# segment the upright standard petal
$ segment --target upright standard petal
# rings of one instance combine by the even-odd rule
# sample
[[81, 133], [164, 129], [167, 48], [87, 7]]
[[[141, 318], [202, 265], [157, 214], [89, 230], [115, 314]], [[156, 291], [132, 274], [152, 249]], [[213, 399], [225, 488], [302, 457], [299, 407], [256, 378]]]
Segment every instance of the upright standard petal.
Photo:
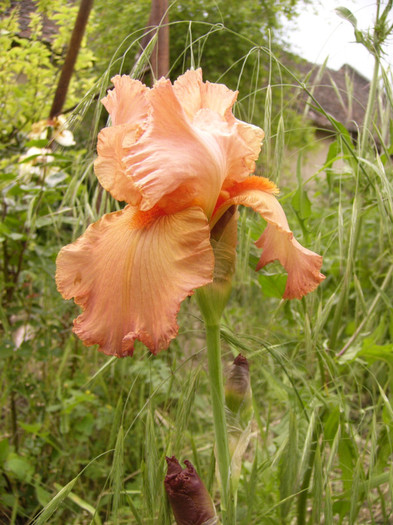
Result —
[[[204, 210], [207, 216], [211, 216], [221, 189], [226, 180], [240, 180], [248, 176], [259, 153], [263, 132], [257, 128], [250, 126], [249, 133], [255, 133], [251, 146], [244, 140], [244, 126], [233, 118], [223, 117], [224, 108], [210, 100], [209, 104], [213, 108], [203, 107], [196, 111], [198, 105], [203, 103], [198, 94], [200, 79], [197, 74], [185, 74], [182, 83], [182, 98], [178, 99], [174, 88], [168, 80], [160, 80], [148, 94], [151, 110], [146, 129], [141, 138], [131, 145], [125, 161], [128, 167], [127, 172], [142, 195], [141, 210], [147, 210], [159, 203], [162, 208], [167, 208], [169, 195], [171, 204], [181, 201], [180, 207], [187, 206], [196, 201]], [[183, 109], [182, 102], [187, 85], [186, 80], [190, 82], [189, 91], [195, 99], [195, 104], [187, 103]], [[227, 101], [225, 105], [230, 113], [232, 102]], [[211, 88], [209, 92], [212, 99], [215, 90]], [[216, 94], [217, 98], [221, 93], [220, 89]], [[191, 80], [198, 84], [192, 85]]]
[[202, 72], [200, 68], [196, 70], [189, 70], [178, 78], [173, 85], [173, 89], [176, 97], [183, 109], [188, 119], [192, 121], [196, 114], [202, 107], [202, 94], [201, 92], [203, 87]]
[[166, 348], [178, 332], [176, 318], [181, 302], [196, 289], [212, 281], [214, 260], [209, 238], [209, 230], [206, 218], [200, 208], [190, 208], [172, 215], [163, 215], [160, 210], [144, 213], [129, 205], [122, 211], [109, 214], [90, 226], [82, 237], [72, 244], [64, 247], [58, 255], [56, 279], [58, 289], [65, 299], [73, 298], [85, 310], [74, 322], [74, 331], [86, 345], [98, 344], [104, 353], [121, 357], [132, 354], [135, 339], [140, 339], [154, 354]]
[[[246, 123], [235, 118], [232, 112], [233, 106], [237, 98], [238, 92], [231, 90], [223, 84], [219, 84], [207, 82], [203, 83], [202, 78], [202, 69], [190, 70], [178, 78], [173, 87], [175, 94], [187, 116], [192, 121], [198, 118], [198, 111], [205, 109], [209, 109], [219, 116], [232, 128], [235, 128], [238, 139], [242, 139], [242, 145], [248, 152], [242, 152], [241, 159], [243, 165], [239, 171], [234, 170], [228, 177], [236, 181], [241, 180], [255, 170], [255, 162], [258, 158], [264, 136], [264, 131], [259, 127]], [[246, 173], [244, 173], [244, 167], [246, 167]]]
[[133, 79], [125, 75], [121, 76], [117, 75], [111, 79], [115, 87], [101, 101], [111, 116], [112, 125], [101, 130], [99, 134], [97, 147], [98, 157], [94, 164], [96, 176], [105, 190], [109, 191], [115, 199], [135, 205], [140, 201], [140, 193], [132, 181], [126, 174], [126, 167], [123, 160], [127, 152], [127, 148], [137, 140], [143, 133], [149, 109], [146, 95], [149, 89], [139, 81]]
[[250, 177], [243, 183], [236, 184], [227, 190], [226, 198], [216, 211], [216, 216], [220, 216], [226, 208], [234, 204], [247, 206], [252, 208], [269, 223], [256, 245], [263, 250], [262, 254], [256, 269], [258, 270], [273, 261], [278, 260], [286, 270], [288, 274], [287, 282], [283, 298], [287, 299], [300, 298], [314, 290], [325, 277], [320, 272], [322, 264], [322, 257], [300, 245], [294, 237], [289, 227], [284, 211], [274, 195], [276, 189], [272, 183], [266, 179], [258, 177]]
[[94, 163], [94, 167], [95, 173], [102, 187], [112, 195], [116, 199], [134, 205], [138, 204], [141, 199], [140, 191], [135, 186], [132, 180], [126, 173], [126, 167], [124, 161], [127, 150], [124, 146], [124, 141], [127, 136], [129, 141], [135, 142], [135, 138], [138, 133], [139, 129], [126, 124], [116, 126], [108, 127], [101, 130], [98, 136], [97, 150], [98, 156]]
[[114, 126], [131, 123], [134, 124], [143, 120], [147, 117], [148, 111], [148, 104], [146, 99], [146, 95], [149, 90], [146, 86], [139, 81], [132, 79], [126, 75], [117, 75], [111, 79], [115, 89], [110, 90], [107, 95], [101, 101], [110, 115]]
[[189, 70], [178, 78], [175, 82], [173, 88], [176, 96], [184, 110], [188, 118], [192, 121], [197, 113], [201, 109], [211, 109], [222, 117], [229, 118], [227, 119], [233, 121], [232, 108], [236, 100], [238, 93], [237, 91], [233, 91], [223, 84], [212, 83], [208, 82], [204, 83], [202, 79], [202, 71], [200, 68], [196, 70]]
[[214, 204], [225, 176], [226, 159], [216, 140], [216, 136], [209, 131], [200, 130], [189, 122], [174, 92], [170, 81], [160, 80], [149, 93], [149, 99], [151, 110], [149, 125], [142, 137], [130, 148], [129, 154], [125, 160], [128, 167], [128, 173], [142, 194], [141, 209], [146, 211], [152, 208], [163, 199], [172, 194], [175, 200], [188, 196], [188, 201], [180, 206], [189, 205], [196, 199], [207, 215], [213, 211]]

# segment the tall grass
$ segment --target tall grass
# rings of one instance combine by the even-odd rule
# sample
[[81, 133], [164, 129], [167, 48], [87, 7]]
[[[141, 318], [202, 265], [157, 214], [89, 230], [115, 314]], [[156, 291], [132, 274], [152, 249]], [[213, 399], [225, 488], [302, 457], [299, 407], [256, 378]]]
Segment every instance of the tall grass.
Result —
[[[287, 101], [304, 91], [310, 96], [317, 111], [325, 112], [313, 95], [312, 86], [286, 67], [270, 51], [251, 44], [243, 63], [254, 61], [251, 89], [245, 92], [243, 78], [239, 76], [240, 98], [236, 112], [264, 125], [267, 134], [263, 161], [257, 170], [281, 179], [281, 198], [296, 235], [304, 244], [324, 255], [325, 283], [301, 301], [286, 302], [279, 299], [286, 278], [274, 264], [260, 275], [254, 272], [257, 251], [252, 243], [261, 234], [261, 220], [245, 209], [240, 212], [237, 271], [221, 334], [226, 362], [240, 351], [246, 355], [251, 365], [254, 417], [251, 442], [244, 458], [238, 496], [237, 524], [387, 524], [392, 522], [393, 494], [392, 440], [393, 424], [392, 390], [393, 382], [392, 225], [393, 221], [391, 73], [376, 63], [364, 125], [355, 141], [341, 124], [329, 117], [335, 133], [325, 164], [310, 180], [304, 180], [301, 160], [296, 174], [285, 172], [285, 158], [298, 152], [287, 148], [298, 131], [287, 117]], [[55, 255], [62, 245], [76, 238], [88, 224], [117, 205], [97, 186], [92, 170], [92, 150], [83, 153], [65, 168], [71, 175], [56, 187], [56, 198], [31, 205], [28, 218], [35, 228], [27, 242], [37, 256], [25, 261], [11, 301], [2, 310], [3, 329], [0, 406], [2, 415], [0, 450], [0, 523], [141, 524], [171, 524], [173, 520], [164, 492], [165, 454], [192, 461], [217, 503], [212, 417], [206, 368], [206, 352], [202, 322], [193, 300], [183, 303], [179, 321], [181, 332], [168, 351], [152, 357], [141, 344], [132, 358], [117, 361], [85, 347], [70, 333], [75, 307], [59, 298], [53, 280]], [[102, 110], [93, 107], [95, 94], [105, 92], [109, 72], [76, 111], [87, 115], [95, 111], [93, 130], [97, 131]], [[181, 58], [186, 66], [203, 64], [203, 51], [209, 44], [208, 37], [199, 47], [190, 35], [190, 46]], [[17, 325], [31, 324], [34, 334], [16, 350], [13, 336]], [[291, 77], [291, 83], [273, 82], [273, 69]], [[126, 61], [123, 55], [114, 59], [112, 70]], [[261, 69], [269, 61], [271, 69], [267, 80]], [[141, 72], [146, 53], [134, 72]], [[217, 28], [207, 27], [206, 37]]]

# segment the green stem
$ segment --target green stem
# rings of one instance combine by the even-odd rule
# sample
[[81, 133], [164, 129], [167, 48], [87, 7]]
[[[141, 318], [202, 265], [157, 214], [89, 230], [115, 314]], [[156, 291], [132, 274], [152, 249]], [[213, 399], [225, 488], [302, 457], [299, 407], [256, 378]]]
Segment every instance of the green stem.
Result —
[[221, 499], [222, 519], [223, 525], [232, 525], [233, 519], [230, 474], [230, 460], [225, 412], [225, 401], [221, 358], [220, 327], [218, 324], [210, 325], [206, 324], [206, 331], [208, 362], [209, 376], [215, 435], [216, 451], [216, 456], [221, 483]]

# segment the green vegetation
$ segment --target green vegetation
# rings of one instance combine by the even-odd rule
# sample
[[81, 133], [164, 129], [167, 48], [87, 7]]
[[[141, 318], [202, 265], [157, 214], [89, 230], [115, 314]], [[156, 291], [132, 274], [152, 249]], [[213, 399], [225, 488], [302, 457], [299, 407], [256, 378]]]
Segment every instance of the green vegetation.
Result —
[[[356, 141], [338, 121], [330, 119], [335, 133], [324, 166], [307, 181], [298, 162], [298, 174], [283, 172], [286, 145], [302, 142], [311, 147], [311, 131], [287, 109], [294, 94], [311, 88], [294, 71], [286, 69], [274, 47], [234, 33], [242, 28], [216, 27], [216, 20], [192, 24], [171, 19], [175, 49], [187, 50], [173, 68], [176, 73], [195, 64], [207, 69], [206, 79], [239, 84], [238, 115], [261, 125], [268, 132], [258, 172], [282, 178], [281, 200], [298, 241], [323, 255], [326, 279], [316, 291], [300, 301], [281, 301], [286, 276], [274, 263], [258, 274], [253, 271], [258, 257], [253, 242], [259, 237], [262, 221], [249, 211], [241, 210], [236, 276], [221, 332], [226, 366], [241, 351], [250, 361], [254, 414], [250, 443], [243, 461], [238, 491], [237, 523], [246, 525], [307, 524], [390, 524], [393, 519], [393, 298], [392, 294], [393, 252], [393, 108], [392, 75], [381, 68], [378, 57], [389, 30], [382, 12], [375, 34], [357, 36], [377, 57], [365, 121]], [[148, 11], [148, 2], [138, 2], [139, 16], [133, 16], [134, 3], [125, 3], [121, 22], [137, 32], [121, 46], [110, 67], [99, 36], [115, 14], [100, 16], [104, 2], [97, 1], [86, 46], [82, 51], [67, 106], [79, 104], [71, 118], [77, 145], [45, 152], [28, 149], [47, 146], [47, 139], [27, 137], [33, 123], [47, 116], [55, 86], [52, 78], [59, 67], [52, 50], [61, 50], [69, 35], [66, 30], [75, 15], [73, 8], [61, 8], [59, 40], [51, 49], [41, 42], [38, 21], [31, 41], [15, 38], [14, 19], [1, 21], [0, 42], [9, 52], [0, 56], [1, 143], [0, 148], [2, 221], [0, 225], [1, 258], [0, 429], [0, 523], [106, 524], [170, 524], [173, 520], [164, 492], [165, 454], [191, 460], [213, 497], [218, 494], [215, 476], [214, 443], [203, 324], [194, 298], [183, 303], [179, 319], [180, 334], [167, 351], [153, 357], [141, 344], [131, 359], [110, 358], [86, 347], [71, 333], [72, 321], [79, 309], [58, 294], [54, 281], [55, 259], [60, 248], [80, 235], [90, 223], [117, 205], [97, 184], [92, 167], [96, 137], [104, 112], [98, 104], [114, 71], [130, 71]], [[221, 50], [213, 39], [219, 36], [234, 46], [221, 63]], [[108, 31], [108, 49], [112, 52], [120, 33]], [[269, 84], [269, 76], [280, 75], [287, 80]], [[24, 63], [26, 80], [23, 84], [17, 79]], [[190, 10], [178, 19], [193, 18]], [[325, 112], [314, 100], [316, 111]], [[42, 9], [52, 4], [40, 1]]]

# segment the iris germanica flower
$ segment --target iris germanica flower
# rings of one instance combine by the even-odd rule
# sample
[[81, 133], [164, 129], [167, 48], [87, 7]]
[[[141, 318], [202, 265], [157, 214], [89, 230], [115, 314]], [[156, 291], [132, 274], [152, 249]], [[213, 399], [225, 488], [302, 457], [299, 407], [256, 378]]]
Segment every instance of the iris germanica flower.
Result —
[[322, 257], [303, 247], [296, 241], [289, 227], [283, 210], [275, 196], [278, 191], [274, 183], [263, 177], [252, 176], [265, 133], [259, 128], [236, 119], [231, 110], [238, 94], [221, 84], [203, 82], [201, 69], [188, 71], [172, 84], [169, 80], [161, 79], [151, 89], [127, 76], [115, 76], [112, 80], [114, 87], [102, 101], [111, 118], [111, 125], [99, 133], [95, 173], [100, 183], [114, 198], [128, 204], [120, 211], [107, 214], [90, 226], [77, 241], [64, 247], [58, 255], [56, 278], [58, 289], [65, 299], [73, 298], [84, 311], [74, 322], [74, 331], [86, 345], [98, 344], [103, 353], [120, 356], [132, 355], [135, 339], [141, 340], [154, 354], [165, 349], [178, 332], [177, 317], [181, 302], [199, 288], [212, 282], [216, 262], [210, 238], [211, 230], [230, 207], [241, 205], [252, 207], [268, 224], [256, 244], [262, 251], [257, 270], [278, 259], [288, 273], [284, 299], [299, 298], [315, 289], [324, 277], [320, 272]]

